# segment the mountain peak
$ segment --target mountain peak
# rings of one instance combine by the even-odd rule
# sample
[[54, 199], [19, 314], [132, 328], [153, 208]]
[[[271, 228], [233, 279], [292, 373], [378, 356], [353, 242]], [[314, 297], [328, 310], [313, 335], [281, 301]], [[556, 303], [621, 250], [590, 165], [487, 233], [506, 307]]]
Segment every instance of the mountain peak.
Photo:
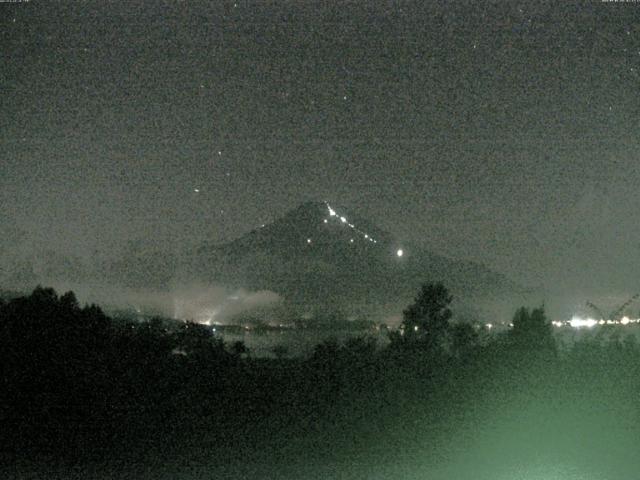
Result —
[[275, 236], [285, 238], [295, 244], [299, 242], [305, 244], [335, 242], [346, 242], [355, 246], [362, 246], [371, 247], [377, 244], [382, 245], [388, 239], [388, 235], [371, 223], [352, 214], [346, 212], [344, 208], [335, 206], [327, 201], [309, 201], [301, 204], [297, 207], [289, 211], [282, 217], [252, 233], [262, 236]]

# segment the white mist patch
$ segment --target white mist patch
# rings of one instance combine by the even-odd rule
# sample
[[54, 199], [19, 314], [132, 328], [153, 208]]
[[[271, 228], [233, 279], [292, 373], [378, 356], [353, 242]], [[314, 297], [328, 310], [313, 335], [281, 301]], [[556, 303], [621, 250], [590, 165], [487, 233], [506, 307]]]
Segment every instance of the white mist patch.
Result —
[[205, 324], [221, 324], [226, 322], [231, 318], [243, 312], [263, 307], [271, 306], [279, 303], [281, 299], [279, 295], [270, 291], [261, 291], [251, 292], [244, 289], [232, 290], [222, 286], [194, 284], [193, 285], [176, 287], [171, 291], [173, 310], [170, 315], [176, 319], [192, 321]]
[[49, 284], [59, 293], [73, 290], [80, 303], [95, 303], [107, 310], [127, 310], [137, 314], [158, 315], [186, 321], [192, 321], [205, 324], [225, 323], [234, 316], [255, 309], [277, 305], [282, 300], [279, 295], [271, 291], [257, 291], [253, 292], [243, 289], [232, 289], [220, 285], [195, 283], [176, 285], [166, 290], [162, 290], [119, 287], [103, 284], [98, 284], [63, 282], [50, 282]]

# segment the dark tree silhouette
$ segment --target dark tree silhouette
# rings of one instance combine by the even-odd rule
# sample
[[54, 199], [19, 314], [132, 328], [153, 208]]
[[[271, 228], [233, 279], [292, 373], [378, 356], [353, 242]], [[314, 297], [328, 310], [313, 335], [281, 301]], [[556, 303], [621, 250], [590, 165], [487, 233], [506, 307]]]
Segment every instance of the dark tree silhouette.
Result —
[[65, 308], [71, 311], [76, 311], [80, 309], [79, 304], [75, 295], [72, 291], [64, 293], [60, 298], [60, 304], [62, 308]]
[[451, 346], [454, 354], [459, 357], [463, 357], [469, 354], [472, 350], [478, 346], [479, 340], [479, 335], [475, 328], [469, 323], [458, 323], [453, 326], [451, 330]]
[[216, 337], [209, 326], [188, 322], [181, 326], [175, 336], [177, 351], [181, 351], [188, 355], [201, 360], [213, 361], [227, 360], [228, 354], [225, 349], [225, 345], [222, 339]]
[[374, 337], [366, 336], [358, 336], [356, 337], [351, 337], [345, 341], [344, 350], [350, 355], [357, 358], [363, 358], [372, 357], [376, 353], [377, 345], [376, 339]]
[[512, 321], [513, 327], [509, 333], [515, 344], [519, 347], [538, 351], [551, 350], [555, 349], [555, 342], [553, 337], [552, 326], [546, 315], [543, 307], [535, 308], [530, 311], [525, 307], [521, 307], [516, 311]]
[[452, 315], [449, 306], [453, 298], [443, 284], [439, 282], [423, 284], [413, 304], [406, 308], [403, 312], [403, 319], [402, 326], [405, 333], [402, 337], [405, 342], [419, 343], [429, 348], [441, 347], [444, 339], [449, 329], [449, 321]]
[[315, 345], [313, 353], [311, 357], [311, 362], [316, 366], [324, 366], [333, 364], [337, 362], [340, 352], [340, 346], [336, 338], [330, 337]]
[[249, 349], [248, 349], [243, 341], [237, 340], [239, 341], [236, 341], [232, 344], [231, 349], [234, 355], [238, 356], [238, 357], [249, 353]]
[[284, 359], [289, 354], [289, 350], [287, 346], [285, 345], [277, 345], [273, 347], [272, 346], [271, 351], [277, 359]]

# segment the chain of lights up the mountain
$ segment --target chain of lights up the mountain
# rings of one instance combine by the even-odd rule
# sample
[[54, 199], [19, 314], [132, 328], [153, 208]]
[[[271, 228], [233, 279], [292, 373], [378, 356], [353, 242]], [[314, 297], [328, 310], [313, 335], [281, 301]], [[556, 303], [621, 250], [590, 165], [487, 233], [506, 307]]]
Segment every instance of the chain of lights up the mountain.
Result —
[[[361, 236], [366, 240], [375, 244], [378, 244], [377, 240], [372, 237], [367, 233], [359, 229], [353, 224], [348, 222], [346, 217], [338, 214], [326, 201], [325, 203], [330, 217], [334, 217], [338, 218], [341, 223], [349, 227]], [[398, 257], [402, 257], [404, 253], [403, 249], [399, 248], [401, 249], [397, 249], [396, 254]], [[327, 217], [322, 221], [326, 224], [330, 221]], [[307, 243], [311, 244], [313, 239], [307, 238]], [[354, 243], [353, 237], [349, 242]]]

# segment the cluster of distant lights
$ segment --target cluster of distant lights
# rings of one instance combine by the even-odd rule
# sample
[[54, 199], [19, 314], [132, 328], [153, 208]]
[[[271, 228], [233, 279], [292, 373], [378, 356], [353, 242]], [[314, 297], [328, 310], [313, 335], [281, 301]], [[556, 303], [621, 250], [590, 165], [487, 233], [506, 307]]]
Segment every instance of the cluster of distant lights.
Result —
[[[598, 320], [591, 318], [584, 318], [577, 316], [573, 316], [569, 321], [551, 321], [552, 326], [559, 328], [567, 327], [579, 329], [584, 328], [593, 328], [597, 326], [614, 325], [619, 325], [624, 326], [636, 324], [640, 324], [640, 319], [632, 319], [626, 316], [625, 316], [618, 320], [612, 320], [610, 319], [606, 320], [602, 319]], [[495, 325], [491, 323], [486, 323], [484, 328], [491, 330]], [[509, 323], [508, 327], [512, 328], [514, 323]]]
[[632, 319], [626, 316], [625, 316], [618, 320], [604, 319], [597, 320], [593, 318], [584, 318], [577, 316], [573, 316], [570, 320], [565, 322], [557, 321], [553, 321], [552, 324], [556, 327], [560, 327], [569, 326], [573, 328], [592, 328], [596, 326], [613, 325], [620, 325], [624, 326], [632, 324], [636, 324], [640, 323], [640, 319]]
[[[592, 318], [585, 318], [577, 316], [573, 316], [570, 320], [564, 321], [552, 321], [551, 323], [553, 327], [560, 328], [568, 327], [578, 329], [586, 328], [589, 329], [598, 326], [612, 325], [625, 326], [629, 325], [640, 324], [640, 318], [634, 319], [625, 316], [618, 320], [604, 319], [597, 320]], [[493, 323], [485, 323], [484, 326], [487, 330], [490, 330], [497, 326]], [[512, 328], [514, 327], [513, 323], [498, 323], [498, 328], [501, 324], [504, 327]]]
[[[632, 319], [625, 316], [618, 320], [596, 320], [592, 318], [583, 318], [575, 316], [567, 321], [552, 321], [551, 324], [557, 328], [569, 327], [577, 329], [585, 328], [589, 329], [597, 326], [612, 325], [619, 325], [624, 326], [636, 324], [640, 324], [640, 319]], [[213, 327], [211, 331], [216, 332], [216, 327], [222, 327], [223, 323], [213, 320], [219, 312], [217, 308], [215, 310], [204, 312], [207, 313], [196, 318], [196, 322], [204, 325]], [[496, 325], [492, 323], [485, 323], [484, 326], [487, 330], [492, 330]], [[413, 326], [416, 333], [419, 329], [419, 326]], [[509, 323], [507, 327], [513, 328], [513, 323]], [[245, 330], [250, 330], [250, 327], [245, 326]]]

